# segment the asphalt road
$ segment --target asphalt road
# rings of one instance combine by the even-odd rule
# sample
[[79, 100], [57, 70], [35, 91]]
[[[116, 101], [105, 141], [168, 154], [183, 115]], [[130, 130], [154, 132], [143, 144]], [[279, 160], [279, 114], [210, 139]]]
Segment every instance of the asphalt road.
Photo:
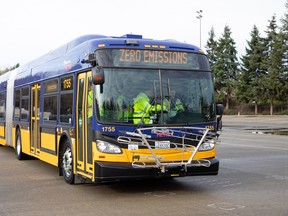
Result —
[[0, 147], [0, 216], [16, 216], [65, 215], [130, 216], [147, 215], [151, 216], [158, 215], [188, 216], [197, 215], [212, 216], [217, 215], [222, 216], [229, 215], [254, 216], [258, 215], [265, 216], [288, 216], [288, 136], [254, 133], [256, 131], [288, 128], [288, 117], [225, 117], [221, 137], [222, 143], [218, 147], [218, 156], [220, 160], [220, 171], [218, 176], [192, 177], [179, 178], [171, 180], [140, 181], [97, 184], [87, 184], [67, 185], [62, 178], [58, 176], [57, 168], [37, 160], [17, 161], [13, 148], [5, 147]]

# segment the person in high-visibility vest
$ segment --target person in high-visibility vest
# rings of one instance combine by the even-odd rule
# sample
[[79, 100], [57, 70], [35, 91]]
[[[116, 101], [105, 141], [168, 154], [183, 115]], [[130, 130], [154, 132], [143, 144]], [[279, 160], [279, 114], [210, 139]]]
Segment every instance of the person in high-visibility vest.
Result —
[[93, 112], [93, 96], [92, 87], [92, 83], [91, 86], [89, 85], [88, 95], [87, 102], [87, 115], [88, 119], [92, 118]]
[[179, 98], [176, 98], [176, 93], [175, 91], [171, 91], [171, 94], [169, 98], [165, 98], [163, 101], [163, 103], [167, 108], [168, 113], [170, 117], [174, 117], [177, 113], [178, 112], [184, 111], [184, 107], [183, 104]]
[[[153, 111], [160, 111], [161, 109], [161, 105], [152, 105], [151, 106], [149, 97], [144, 93], [139, 93], [135, 99], [134, 97], [134, 104], [133, 109], [134, 107], [133, 120], [134, 124], [144, 123], [145, 124], [151, 124], [153, 123], [151, 119], [150, 118], [150, 112]], [[166, 109], [165, 106], [164, 109]]]
[[87, 162], [91, 164], [92, 164], [92, 158], [93, 160], [92, 151], [93, 133], [92, 125], [93, 107], [93, 99], [92, 82], [92, 78], [90, 77], [88, 85], [87, 105], [87, 111], [86, 115], [87, 119]]

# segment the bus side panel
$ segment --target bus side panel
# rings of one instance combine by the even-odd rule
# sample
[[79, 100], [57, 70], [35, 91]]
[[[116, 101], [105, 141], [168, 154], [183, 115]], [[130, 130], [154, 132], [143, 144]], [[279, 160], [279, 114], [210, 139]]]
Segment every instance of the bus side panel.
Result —
[[0, 143], [1, 145], [5, 145], [6, 144], [5, 133], [5, 122], [0, 122]]
[[5, 139], [1, 138], [0, 139], [0, 145], [5, 145], [6, 141]]
[[40, 152], [41, 150], [40, 156], [40, 160], [44, 161], [55, 166], [59, 165], [58, 164], [57, 147], [57, 142], [58, 138], [56, 132], [56, 128], [54, 127], [41, 127], [41, 142]]
[[41, 151], [45, 150], [52, 153], [56, 154], [57, 144], [57, 140], [56, 142], [57, 137], [56, 128], [54, 127], [45, 127], [41, 126], [41, 145]]
[[46, 150], [50, 152], [51, 152], [55, 153], [56, 151], [55, 135], [53, 134], [41, 133], [41, 151]]
[[31, 150], [30, 141], [30, 131], [27, 129], [21, 129], [21, 136], [22, 148], [22, 152], [28, 155], [31, 155], [30, 150]]
[[5, 123], [0, 123], [0, 136], [1, 138], [5, 138]]
[[42, 150], [40, 154], [40, 158], [39, 159], [45, 162], [55, 166], [58, 166], [58, 156]]

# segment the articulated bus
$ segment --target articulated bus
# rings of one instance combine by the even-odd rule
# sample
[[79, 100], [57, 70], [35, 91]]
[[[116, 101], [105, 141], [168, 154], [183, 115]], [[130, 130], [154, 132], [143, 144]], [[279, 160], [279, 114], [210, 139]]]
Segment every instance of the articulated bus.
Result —
[[213, 80], [207, 57], [198, 47], [173, 40], [161, 40], [145, 39], [140, 35], [128, 34], [120, 37], [114, 37], [99, 35], [84, 35], [34, 60], [0, 76], [0, 145], [13, 147], [19, 160], [35, 157], [59, 168], [59, 173], [67, 183], [73, 184], [78, 178], [95, 182], [157, 178], [166, 178], [205, 175], [218, 175], [219, 161], [216, 157], [216, 146], [218, 139], [223, 106], [215, 104], [214, 95]]

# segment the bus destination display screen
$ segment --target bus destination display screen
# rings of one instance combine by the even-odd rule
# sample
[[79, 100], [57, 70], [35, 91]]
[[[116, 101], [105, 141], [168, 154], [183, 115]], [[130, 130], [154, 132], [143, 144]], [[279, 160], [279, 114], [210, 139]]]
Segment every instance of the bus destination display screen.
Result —
[[98, 61], [101, 66], [128, 67], [143, 68], [141, 67], [156, 68], [179, 69], [210, 70], [209, 66], [208, 61], [205, 55], [197, 53], [181, 52], [177, 51], [161, 50], [155, 50], [133, 49], [108, 49], [106, 50], [100, 50], [96, 51], [96, 57]]

